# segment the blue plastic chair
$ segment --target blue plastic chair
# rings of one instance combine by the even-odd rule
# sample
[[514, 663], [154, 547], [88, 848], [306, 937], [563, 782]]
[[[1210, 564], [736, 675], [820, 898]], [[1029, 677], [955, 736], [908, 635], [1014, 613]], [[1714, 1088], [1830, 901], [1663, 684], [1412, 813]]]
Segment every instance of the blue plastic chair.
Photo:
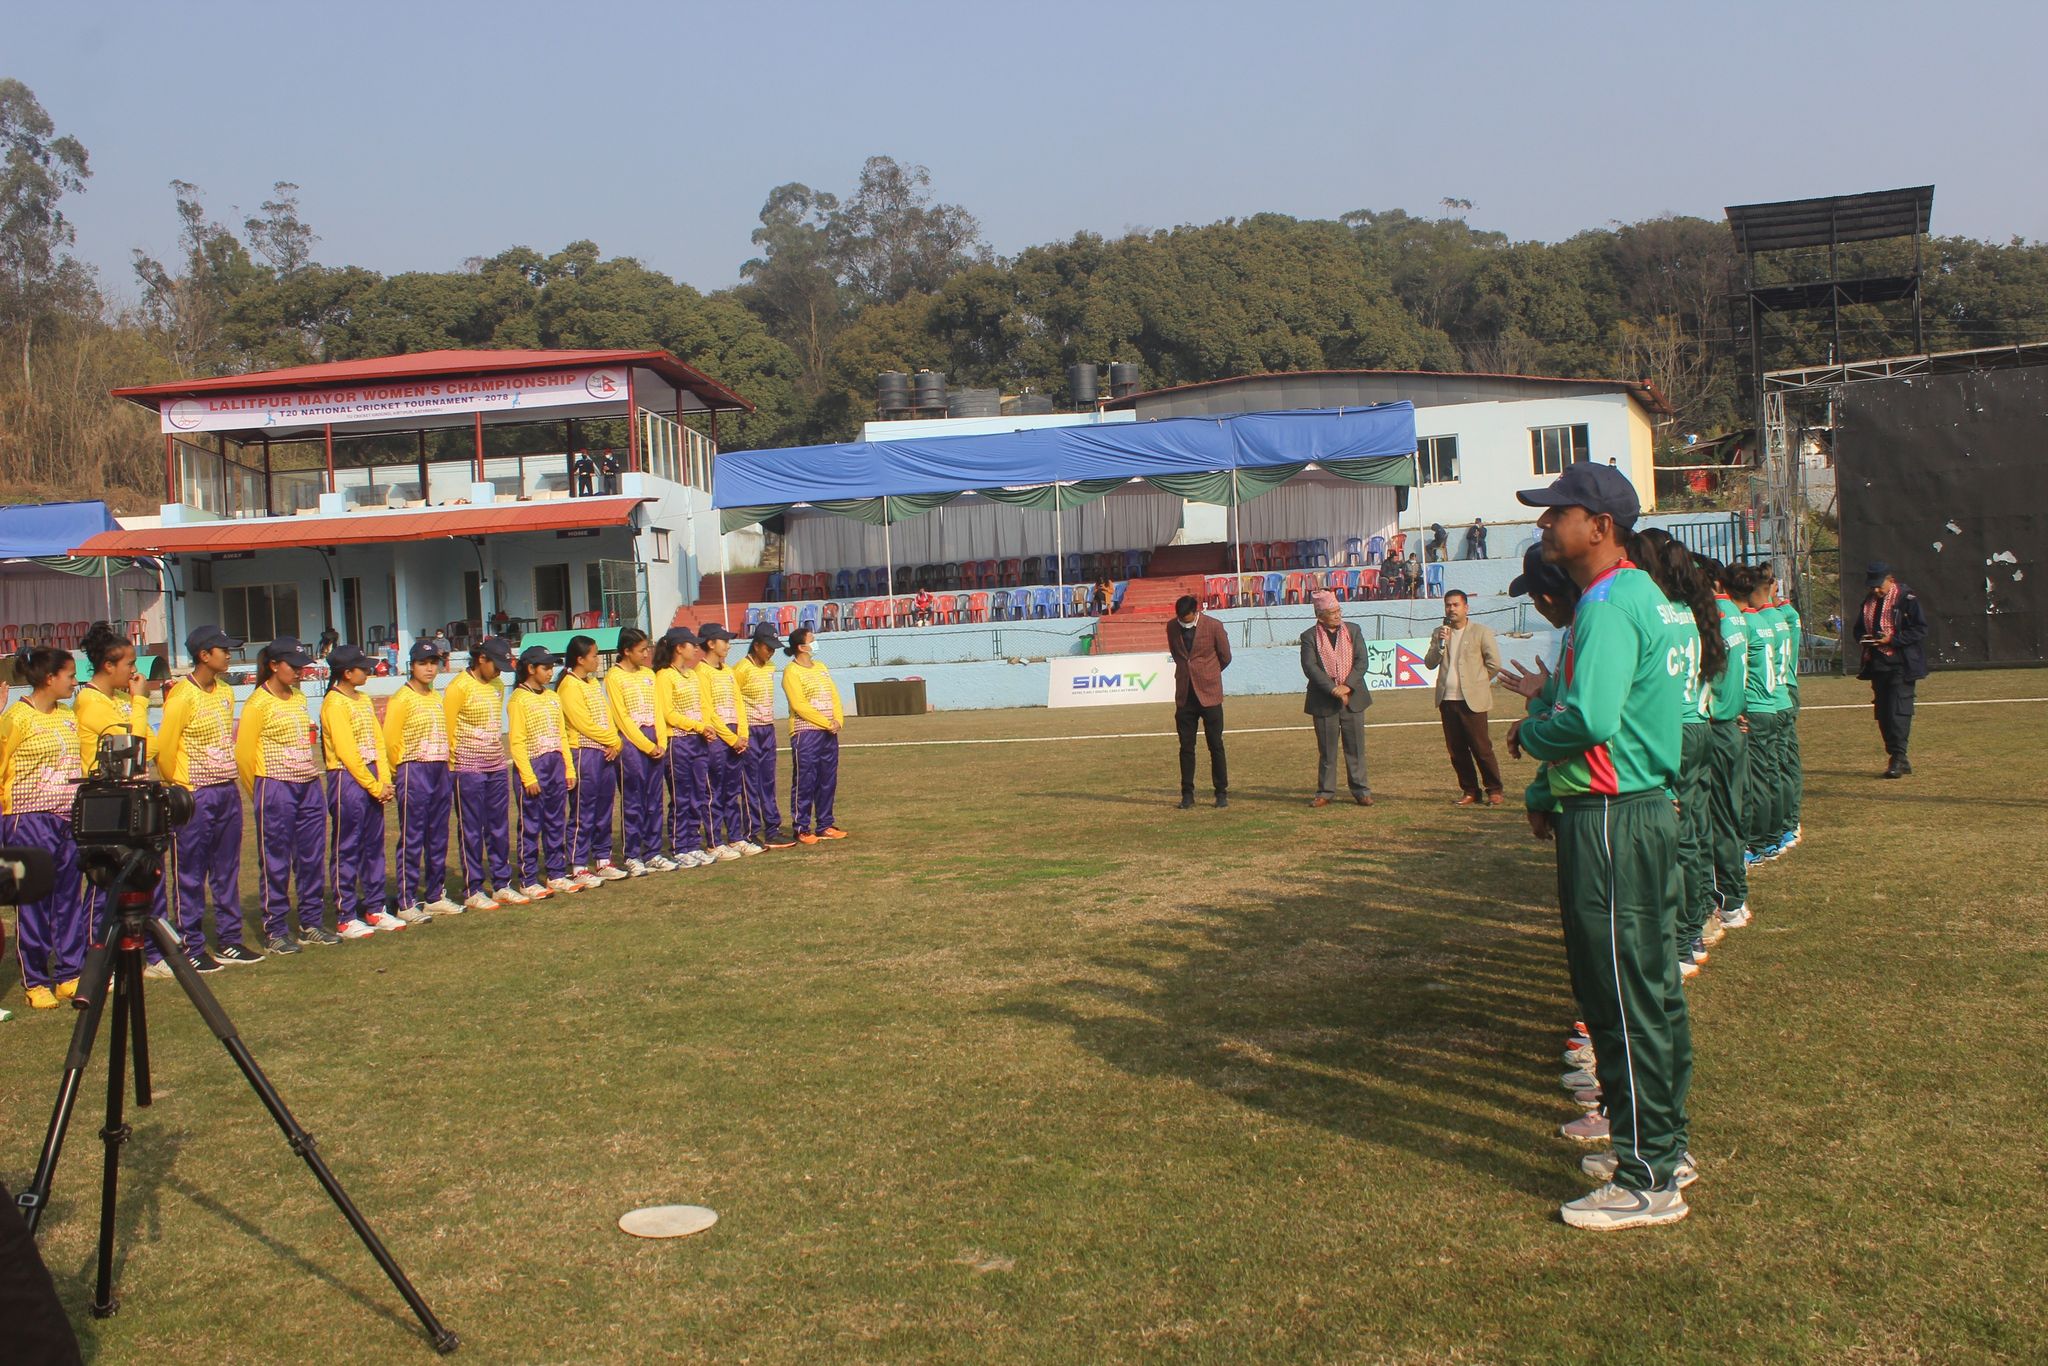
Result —
[[1361, 595], [1360, 580], [1360, 571], [1352, 567], [1332, 574], [1333, 586], [1341, 576], [1340, 596], [1347, 600], [1357, 600]]
[[1082, 579], [1088, 571], [1084, 564], [1084, 558], [1082, 554], [1075, 552], [1070, 552], [1065, 555], [1066, 578], [1070, 581], [1077, 581]]
[[850, 571], [846, 569], [840, 569], [836, 574], [832, 591], [832, 596], [839, 598], [845, 598], [854, 594], [853, 577]]
[[1424, 572], [1424, 580], [1426, 596], [1437, 599], [1445, 595], [1445, 567], [1441, 562], [1426, 565]]
[[841, 595], [845, 596], [865, 597], [873, 595], [870, 569], [860, 568], [853, 573], [851, 588]]
[[1345, 539], [1345, 565], [1362, 565], [1364, 561], [1364, 547], [1361, 539], [1354, 536]]
[[1330, 568], [1330, 548], [1328, 540], [1319, 538], [1309, 542], [1310, 549], [1306, 567]]
[[758, 607], [749, 607], [746, 611], [744, 619], [744, 627], [750, 632], [762, 623], [766, 615], [765, 609]]
[[1010, 590], [997, 589], [990, 598], [989, 620], [995, 622], [1009, 621]]
[[814, 632], [818, 630], [820, 613], [819, 605], [815, 603], [810, 603], [803, 606], [799, 614], [799, 621], [801, 625], [810, 629]]
[[1128, 580], [1116, 582], [1113, 586], [1112, 605], [1112, 611], [1120, 609], [1129, 585]]
[[1385, 555], [1386, 541], [1383, 536], [1375, 535], [1367, 542], [1366, 562], [1368, 566], [1377, 566], [1383, 562]]
[[1284, 599], [1285, 574], [1276, 572], [1266, 574], [1262, 589], [1263, 605], [1273, 605], [1281, 603]]
[[767, 599], [771, 601], [778, 600], [782, 594], [783, 574], [779, 572], [775, 572], [768, 575], [764, 589]]

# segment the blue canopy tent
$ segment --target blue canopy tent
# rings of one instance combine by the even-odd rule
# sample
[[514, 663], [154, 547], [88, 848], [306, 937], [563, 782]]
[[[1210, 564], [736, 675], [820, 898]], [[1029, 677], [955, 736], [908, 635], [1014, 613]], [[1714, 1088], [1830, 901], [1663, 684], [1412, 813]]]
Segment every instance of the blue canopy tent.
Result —
[[[762, 521], [800, 504], [882, 525], [924, 513], [967, 492], [1019, 506], [1059, 509], [1082, 506], [1136, 479], [1191, 501], [1236, 507], [1312, 467], [1357, 483], [1412, 485], [1416, 445], [1413, 405], [1403, 401], [1361, 408], [1312, 409], [1167, 419], [1117, 425], [1040, 428], [1007, 433], [725, 452], [717, 459], [712, 500], [725, 531]], [[1234, 532], [1238, 569], [1242, 571], [1241, 538]], [[893, 556], [887, 588], [893, 597]]]
[[154, 562], [104, 557], [72, 557], [70, 550], [103, 531], [121, 529], [103, 500], [0, 506], [0, 560], [24, 560], [55, 572], [77, 576], [101, 576], [110, 618], [114, 616], [111, 573], [139, 566], [154, 568]]

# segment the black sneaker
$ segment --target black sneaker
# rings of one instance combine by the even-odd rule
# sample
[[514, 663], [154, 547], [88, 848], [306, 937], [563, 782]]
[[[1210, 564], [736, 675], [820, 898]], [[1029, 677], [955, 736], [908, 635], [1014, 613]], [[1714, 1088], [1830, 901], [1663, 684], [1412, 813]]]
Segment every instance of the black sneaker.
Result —
[[222, 970], [222, 964], [211, 955], [202, 951], [196, 954], [188, 955], [187, 960], [195, 971], [202, 974], [214, 973]]
[[290, 954], [295, 954], [300, 951], [300, 946], [288, 936], [280, 935], [269, 937], [266, 943], [266, 952], [271, 955]]
[[263, 961], [263, 956], [239, 944], [222, 944], [214, 952], [212, 956], [221, 966], [230, 966], [259, 963]]
[[1193, 809], [1195, 804], [1193, 795], [1184, 793], [1181, 798], [1178, 804], [1178, 808], [1184, 810]]
[[300, 944], [319, 945], [333, 945], [342, 942], [340, 935], [320, 925], [303, 926], [299, 931]]
[[1227, 794], [1223, 793], [1218, 793], [1215, 802], [1215, 806], [1220, 809], [1229, 807], [1229, 800]]

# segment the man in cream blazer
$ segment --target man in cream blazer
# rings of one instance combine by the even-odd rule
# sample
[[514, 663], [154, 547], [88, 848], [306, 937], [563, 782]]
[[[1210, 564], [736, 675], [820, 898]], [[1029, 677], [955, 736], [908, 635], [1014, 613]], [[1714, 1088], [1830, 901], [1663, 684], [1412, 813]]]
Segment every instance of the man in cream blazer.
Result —
[[1469, 621], [1467, 595], [1456, 589], [1445, 594], [1445, 622], [1433, 633], [1423, 663], [1436, 670], [1435, 697], [1450, 758], [1461, 789], [1460, 806], [1502, 804], [1502, 780], [1487, 726], [1492, 702], [1491, 680], [1503, 666], [1495, 636], [1490, 627]]

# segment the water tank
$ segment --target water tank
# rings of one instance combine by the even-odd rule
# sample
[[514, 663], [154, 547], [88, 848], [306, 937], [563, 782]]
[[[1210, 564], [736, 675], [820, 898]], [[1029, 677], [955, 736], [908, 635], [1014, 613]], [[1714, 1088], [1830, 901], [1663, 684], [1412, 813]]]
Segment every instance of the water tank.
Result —
[[943, 413], [947, 406], [947, 389], [945, 373], [920, 369], [913, 378], [913, 406], [919, 410], [935, 410]]
[[1098, 370], [1096, 364], [1083, 362], [1069, 366], [1067, 373], [1071, 405], [1078, 410], [1094, 406], [1099, 399]]
[[906, 412], [911, 408], [910, 376], [906, 372], [888, 371], [879, 373], [876, 382], [876, 408], [880, 415], [889, 416]]
[[1050, 395], [1034, 392], [1028, 392], [1019, 396], [1014, 403], [1014, 414], [1019, 415], [1050, 415], [1054, 410], [1054, 404]]
[[1121, 399], [1139, 391], [1141, 381], [1138, 364], [1117, 361], [1109, 367], [1110, 388], [1112, 398]]
[[999, 389], [963, 387], [953, 390], [948, 405], [948, 416], [955, 418], [972, 418], [995, 417], [1001, 415], [1001, 395]]

